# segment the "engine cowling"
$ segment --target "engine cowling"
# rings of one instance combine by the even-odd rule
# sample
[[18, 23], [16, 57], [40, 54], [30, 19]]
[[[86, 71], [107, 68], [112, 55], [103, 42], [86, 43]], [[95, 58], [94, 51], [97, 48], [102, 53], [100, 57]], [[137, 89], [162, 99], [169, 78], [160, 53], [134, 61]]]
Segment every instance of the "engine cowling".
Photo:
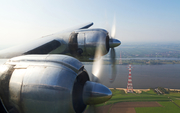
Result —
[[18, 113], [55, 113], [59, 112], [70, 113], [82, 113], [88, 104], [97, 104], [102, 103], [110, 99], [112, 95], [111, 91], [106, 87], [100, 84], [89, 81], [89, 76], [87, 72], [84, 68], [83, 64], [76, 59], [72, 57], [64, 55], [27, 55], [13, 58], [8, 60], [4, 65], [0, 66], [0, 96], [5, 107], [7, 111]]
[[109, 39], [108, 32], [106, 30], [100, 29], [89, 29], [85, 30], [82, 30], [71, 33], [69, 40], [69, 48], [71, 55], [77, 58], [82, 61], [85, 59], [93, 58], [95, 54], [97, 47], [99, 46], [101, 47], [102, 55], [104, 55], [108, 53], [109, 51]]

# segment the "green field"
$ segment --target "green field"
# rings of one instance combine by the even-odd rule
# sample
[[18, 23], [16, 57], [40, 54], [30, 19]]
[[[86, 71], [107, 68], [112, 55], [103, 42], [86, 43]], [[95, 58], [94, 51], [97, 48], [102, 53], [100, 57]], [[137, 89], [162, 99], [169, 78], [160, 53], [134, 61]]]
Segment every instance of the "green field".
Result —
[[137, 113], [180, 113], [180, 93], [172, 92], [171, 92], [168, 94], [164, 94], [160, 95], [155, 93], [153, 89], [150, 90], [150, 91], [139, 93], [141, 94], [133, 93], [128, 93], [126, 94], [123, 90], [111, 89], [113, 95], [111, 99], [105, 103], [96, 106], [102, 106], [106, 105], [113, 104], [121, 102], [142, 102], [155, 101], [159, 103], [163, 107], [141, 107], [135, 108], [136, 112]]
[[135, 108], [136, 112], [137, 113], [180, 113], [180, 108], [173, 103], [171, 102], [157, 102], [163, 106], [164, 107], [145, 107]]

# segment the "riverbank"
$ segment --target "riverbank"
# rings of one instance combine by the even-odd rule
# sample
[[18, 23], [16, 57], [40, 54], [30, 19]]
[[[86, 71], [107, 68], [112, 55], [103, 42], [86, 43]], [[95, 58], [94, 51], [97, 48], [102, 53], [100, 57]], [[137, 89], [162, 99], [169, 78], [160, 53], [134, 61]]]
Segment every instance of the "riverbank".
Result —
[[[134, 92], [140, 94], [140, 93], [150, 91], [150, 89], [133, 89]], [[111, 90], [115, 89], [118, 90], [122, 90], [126, 93], [127, 93], [127, 89], [125, 88], [108, 88]], [[171, 89], [165, 88], [163, 89], [169, 90], [173, 92], [180, 92], [180, 89]]]
[[[146, 58], [142, 59], [136, 58], [132, 59], [134, 58], [128, 59], [129, 58], [123, 59], [121, 59], [121, 62], [119, 58], [117, 58], [116, 61], [116, 65], [126, 65], [130, 64], [135, 65], [158, 65], [173, 64], [180, 64], [180, 58], [175, 59], [174, 57], [174, 59], [170, 58], [168, 60], [168, 58], [166, 59], [164, 58], [160, 59], [162, 58], [152, 59], [151, 58], [147, 59], [149, 58], [145, 59]], [[109, 58], [103, 58], [103, 65], [107, 65], [111, 64], [111, 62]], [[83, 64], [87, 65], [91, 65], [93, 64], [93, 60], [92, 62], [83, 62]]]

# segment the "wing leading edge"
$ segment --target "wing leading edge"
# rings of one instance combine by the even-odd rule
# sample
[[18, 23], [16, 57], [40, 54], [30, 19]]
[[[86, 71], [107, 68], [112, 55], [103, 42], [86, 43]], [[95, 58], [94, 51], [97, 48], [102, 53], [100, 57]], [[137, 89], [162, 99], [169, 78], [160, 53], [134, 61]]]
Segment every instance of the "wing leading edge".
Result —
[[[71, 30], [80, 30], [80, 29], [87, 29], [93, 25], [93, 22], [89, 22], [90, 23], [82, 24], [82, 25], [78, 26], [71, 29], [70, 32]], [[68, 31], [69, 31], [69, 30]]]

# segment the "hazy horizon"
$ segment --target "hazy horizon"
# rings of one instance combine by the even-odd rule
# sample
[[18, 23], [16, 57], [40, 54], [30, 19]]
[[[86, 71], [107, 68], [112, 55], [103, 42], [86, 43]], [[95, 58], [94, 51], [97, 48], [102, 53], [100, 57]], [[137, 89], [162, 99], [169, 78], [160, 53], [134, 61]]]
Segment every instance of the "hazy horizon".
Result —
[[[128, 43], [128, 41], [122, 42], [121, 40], [121, 45], [118, 47], [114, 49], [116, 49], [120, 48], [125, 45], [142, 45], [147, 44], [148, 45], [152, 44], [156, 44], [159, 45], [157, 44], [162, 45], [167, 45], [176, 44], [180, 44], [180, 42], [133, 42], [129, 41]], [[13, 43], [15, 44], [9, 43], [0, 44], [0, 50], [1, 50], [15, 46], [17, 46], [23, 43], [21, 42], [17, 43]]]
[[83, 24], [89, 22], [93, 22], [94, 24], [91, 28], [104, 28], [110, 32], [114, 18], [115, 16], [116, 24], [116, 36], [122, 43], [129, 42], [160, 42], [180, 42], [180, 31], [179, 33], [180, 25], [180, 0], [149, 0], [151, 1], [143, 0], [117, 0], [113, 1], [99, 0], [83, 1], [79, 0], [75, 1], [65, 0], [67, 1], [56, 0], [52, 1], [48, 0], [28, 1], [22, 1], [18, 0], [16, 1], [1, 1], [0, 8], [0, 45], [15, 45], [21, 43], [57, 32], [69, 28]]

